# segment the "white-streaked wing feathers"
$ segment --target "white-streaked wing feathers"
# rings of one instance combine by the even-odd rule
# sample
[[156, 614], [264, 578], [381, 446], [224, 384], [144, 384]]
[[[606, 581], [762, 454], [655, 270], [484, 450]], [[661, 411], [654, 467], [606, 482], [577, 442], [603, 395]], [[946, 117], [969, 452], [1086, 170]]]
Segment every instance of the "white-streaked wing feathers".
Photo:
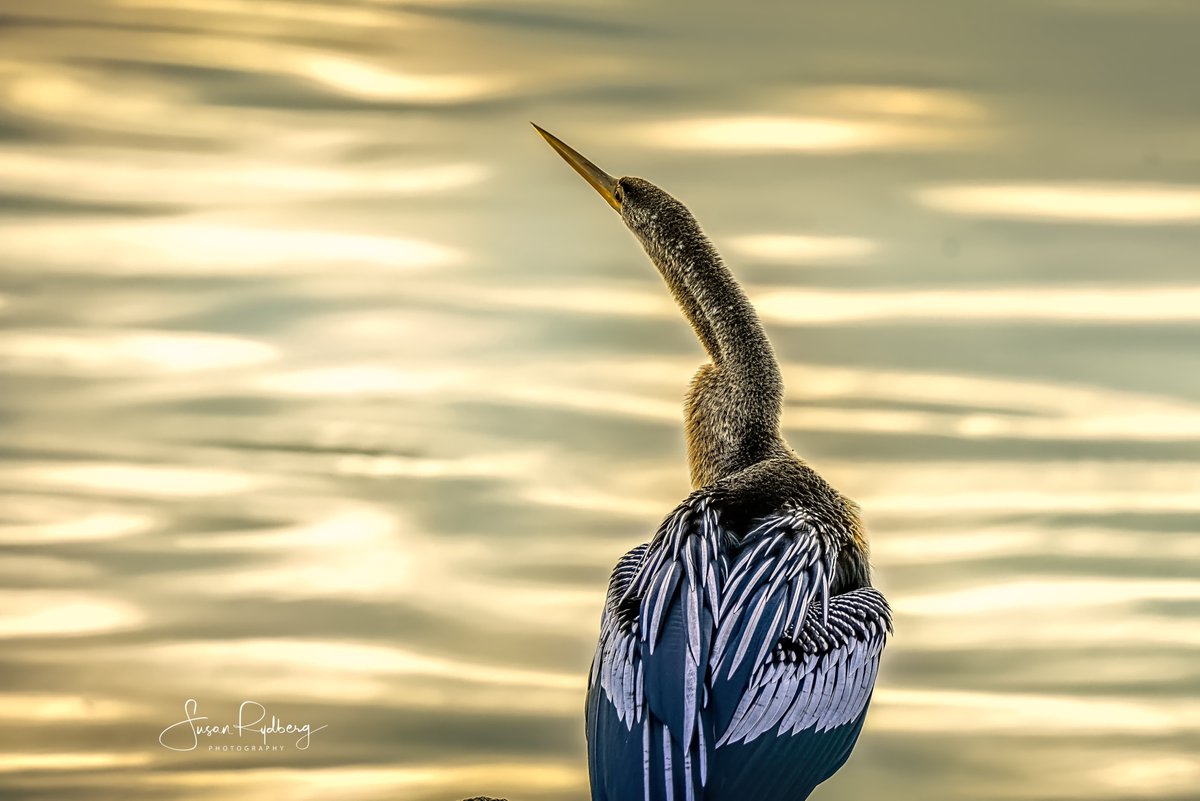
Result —
[[862, 588], [830, 599], [827, 622], [810, 614], [798, 638], [775, 649], [768, 660], [757, 669], [720, 743], [749, 742], [779, 725], [779, 734], [793, 734], [810, 729], [821, 732], [851, 723], [864, 711], [873, 688], [886, 635], [890, 630], [890, 613], [881, 593], [871, 588]]
[[[688, 801], [706, 784], [712, 749], [753, 741], [769, 732], [784, 736], [810, 730], [820, 733], [860, 720], [870, 698], [885, 638], [891, 628], [890, 613], [881, 594], [869, 587], [830, 597], [830, 582], [843, 541], [801, 509], [787, 507], [761, 520], [734, 548], [732, 534], [722, 529], [719, 512], [709, 492], [695, 492], [668, 516], [650, 543], [633, 549], [618, 562], [611, 580], [589, 686], [598, 685], [628, 733], [640, 726], [643, 797], [674, 799], [679, 787]], [[723, 730], [716, 730], [714, 701], [725, 706]], [[661, 655], [655, 650], [669, 639], [673, 646]]]
[[627, 594], [628, 587], [644, 557], [649, 544], [641, 544], [625, 554], [618, 562], [612, 573], [604, 611], [602, 615], [600, 636], [590, 675], [589, 687], [598, 683], [615, 709], [620, 720], [629, 728], [641, 716], [643, 705], [643, 680], [641, 666], [634, 657], [637, 644], [638, 619], [621, 605]]
[[713, 632], [720, 618], [721, 579], [728, 571], [723, 554], [723, 541], [730, 539], [722, 530], [710, 497], [703, 493], [694, 493], [669, 515], [650, 544], [643, 561], [626, 590], [627, 602], [640, 597], [642, 661], [654, 659], [670, 615], [676, 604], [681, 605], [684, 640], [677, 698], [657, 700], [660, 707], [674, 710], [681, 703], [678, 716], [666, 713], [663, 749], [664, 761], [670, 767], [672, 745], [682, 749], [682, 781], [686, 798], [690, 801], [696, 786], [703, 786], [707, 762], [701, 718], [707, 696], [707, 677]]

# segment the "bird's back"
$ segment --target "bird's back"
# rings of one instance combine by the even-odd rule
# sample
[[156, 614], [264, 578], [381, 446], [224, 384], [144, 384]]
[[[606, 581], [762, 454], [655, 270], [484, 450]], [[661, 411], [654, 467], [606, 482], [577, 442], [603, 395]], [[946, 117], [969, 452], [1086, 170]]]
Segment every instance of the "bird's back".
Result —
[[853, 508], [809, 469], [793, 459], [762, 463], [692, 494], [670, 514], [651, 541], [632, 550], [620, 560], [612, 575], [588, 692], [587, 729], [593, 801], [682, 801], [686, 799], [778, 801], [803, 799], [847, 760], [862, 727], [891, 616], [883, 596], [869, 586], [849, 586], [839, 567], [847, 550], [858, 547]]

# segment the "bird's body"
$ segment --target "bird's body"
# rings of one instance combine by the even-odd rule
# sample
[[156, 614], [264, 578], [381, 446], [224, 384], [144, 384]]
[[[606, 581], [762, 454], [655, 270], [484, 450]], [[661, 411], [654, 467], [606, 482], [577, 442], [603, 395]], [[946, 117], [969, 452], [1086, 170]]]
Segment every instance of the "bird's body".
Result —
[[693, 492], [668, 516], [650, 541], [627, 552], [614, 569], [602, 618], [600, 639], [591, 671], [586, 711], [592, 801], [800, 801], [845, 763], [862, 727], [891, 618], [885, 599], [870, 584], [867, 546], [856, 505], [830, 486], [786, 445], [780, 432], [783, 387], [777, 362], [754, 309], [688, 209], [665, 192], [640, 178], [613, 179], [539, 127], [542, 136], [616, 208], [656, 266], [710, 358], [694, 377], [684, 408]]

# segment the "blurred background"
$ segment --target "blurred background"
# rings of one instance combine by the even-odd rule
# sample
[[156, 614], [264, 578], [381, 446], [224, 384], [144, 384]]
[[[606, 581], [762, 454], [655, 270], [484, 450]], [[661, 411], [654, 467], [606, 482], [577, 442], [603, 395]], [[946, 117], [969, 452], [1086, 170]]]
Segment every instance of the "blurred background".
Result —
[[[1200, 275], [1200, 5], [1182, 0], [810, 0], [800, 3], [220, 0], [0, 0], [0, 740], [0, 796], [35, 799], [455, 799], [482, 792], [523, 801], [585, 799], [582, 698], [610, 566], [688, 492], [679, 403], [702, 354], [641, 251], [613, 214], [528, 127], [534, 119], [613, 173], [648, 176], [689, 203], [746, 284], [784, 361], [792, 445], [867, 512], [878, 579], [897, 611], [897, 628], [858, 752], [819, 798], [931, 801], [1193, 799], [1200, 790]], [[189, 698], [212, 725], [233, 722], [248, 699], [285, 724], [323, 726], [302, 751], [295, 736], [267, 735], [278, 751], [212, 750], [256, 739], [172, 729]]]

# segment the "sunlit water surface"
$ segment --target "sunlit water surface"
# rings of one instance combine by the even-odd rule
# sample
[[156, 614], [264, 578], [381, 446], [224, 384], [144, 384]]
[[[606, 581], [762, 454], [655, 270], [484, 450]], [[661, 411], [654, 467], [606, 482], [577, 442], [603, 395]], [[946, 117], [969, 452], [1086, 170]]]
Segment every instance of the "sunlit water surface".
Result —
[[[878, 577], [898, 615], [872, 712], [856, 755], [819, 797], [911, 801], [1193, 799], [1200, 795], [1200, 261], [1200, 9], [1193, 2], [1070, 0], [756, 3], [302, 2], [292, 0], [7, 0], [0, 18], [0, 544], [0, 794], [43, 799], [451, 799], [482, 792], [528, 801], [586, 797], [581, 701], [608, 571], [687, 491], [678, 405], [701, 353], [634, 240], [526, 124], [535, 119], [615, 173], [649, 176], [690, 203], [746, 284], [776, 343], [788, 379], [787, 435], [798, 450], [867, 510]], [[214, 725], [236, 720], [240, 703], [255, 700], [284, 723], [325, 727], [310, 736], [268, 734], [274, 752], [214, 749], [257, 739], [226, 735], [164, 748], [188, 698]]]

